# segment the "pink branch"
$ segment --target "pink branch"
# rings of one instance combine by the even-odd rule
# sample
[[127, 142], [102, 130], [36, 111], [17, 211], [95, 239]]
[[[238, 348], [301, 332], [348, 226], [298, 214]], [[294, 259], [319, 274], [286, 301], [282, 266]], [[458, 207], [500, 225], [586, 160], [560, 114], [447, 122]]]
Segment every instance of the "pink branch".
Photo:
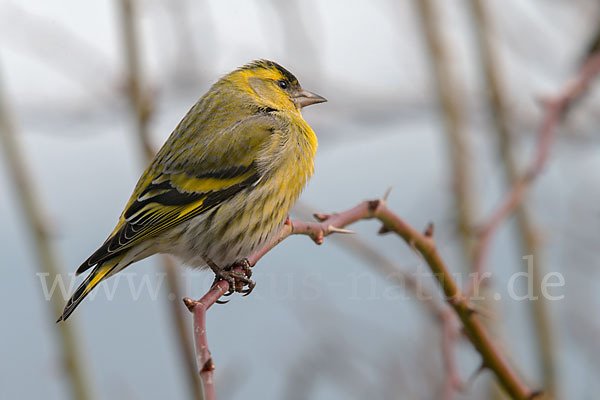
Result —
[[503, 221], [509, 217], [521, 203], [532, 182], [543, 169], [548, 159], [556, 128], [571, 104], [586, 92], [594, 78], [600, 71], [600, 52], [588, 59], [574, 78], [565, 85], [558, 95], [545, 101], [545, 116], [539, 129], [537, 150], [532, 163], [522, 176], [512, 187], [504, 197], [500, 204], [480, 230], [479, 239], [474, 255], [474, 272], [477, 276], [470, 283], [465, 292], [467, 296], [472, 295], [476, 289], [484, 270], [485, 262], [491, 243], [492, 237]]
[[203, 400], [215, 400], [215, 393], [213, 377], [214, 366], [209, 348], [207, 339], [206, 318], [206, 312], [229, 288], [229, 284], [226, 280], [221, 280], [208, 291], [200, 300], [196, 301], [189, 298], [184, 298], [183, 301], [194, 317], [194, 338], [196, 353], [196, 360], [202, 384], [204, 395]]
[[[340, 213], [327, 215], [314, 215], [320, 222], [288, 221], [282, 229], [279, 235], [264, 248], [249, 257], [248, 260], [252, 266], [281, 241], [293, 234], [302, 234], [310, 236], [317, 244], [322, 243], [323, 238], [333, 233], [346, 233], [351, 232], [342, 228], [361, 219], [377, 219], [383, 223], [380, 233], [394, 232], [423, 257], [429, 266], [443, 291], [449, 304], [462, 323], [467, 337], [482, 357], [482, 365], [495, 373], [496, 377], [512, 398], [521, 400], [530, 399], [538, 395], [523, 384], [507, 362], [500, 350], [487, 333], [473, 310], [473, 306], [460, 290], [438, 252], [433, 237], [433, 228], [432, 224], [423, 234], [416, 230], [387, 208], [384, 200], [364, 201], [353, 208]], [[212, 373], [214, 367], [208, 346], [206, 335], [206, 311], [213, 304], [229, 289], [229, 283], [220, 280], [200, 301], [185, 299], [185, 303], [194, 315], [194, 328], [198, 368], [205, 388], [205, 399], [210, 400], [214, 399], [214, 389]], [[457, 388], [459, 379], [455, 367], [454, 357], [451, 351], [451, 344], [456, 334], [448, 314], [444, 314], [441, 319], [445, 320], [443, 338], [444, 359], [448, 370], [448, 383]]]
[[363, 202], [353, 208], [337, 214], [316, 214], [313, 216], [321, 222], [312, 222], [292, 220], [288, 220], [276, 238], [264, 247], [247, 258], [251, 266], [254, 266], [262, 257], [283, 240], [292, 235], [308, 235], [318, 245], [322, 244], [325, 237], [333, 233], [353, 233], [353, 232], [342, 228], [348, 225], [363, 219], [368, 212], [369, 202]]

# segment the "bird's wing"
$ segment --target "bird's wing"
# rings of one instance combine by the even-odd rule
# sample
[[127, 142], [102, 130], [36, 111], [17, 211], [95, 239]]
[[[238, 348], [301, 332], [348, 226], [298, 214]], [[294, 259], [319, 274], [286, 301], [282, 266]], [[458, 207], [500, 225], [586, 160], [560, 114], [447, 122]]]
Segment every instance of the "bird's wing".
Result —
[[78, 275], [93, 266], [110, 259], [144, 240], [151, 238], [222, 203], [244, 189], [257, 184], [262, 175], [258, 160], [268, 143], [269, 136], [280, 127], [276, 119], [266, 113], [243, 119], [225, 130], [205, 138], [201, 135], [178, 151], [168, 147], [170, 140], [166, 143], [139, 182], [114, 231], [100, 248], [89, 257], [77, 270]]

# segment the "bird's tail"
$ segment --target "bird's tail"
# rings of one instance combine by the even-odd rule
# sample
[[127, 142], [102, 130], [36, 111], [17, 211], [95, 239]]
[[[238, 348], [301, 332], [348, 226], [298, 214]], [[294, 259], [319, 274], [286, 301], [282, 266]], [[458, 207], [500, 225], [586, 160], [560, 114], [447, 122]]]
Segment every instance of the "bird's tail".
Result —
[[65, 306], [62, 315], [60, 315], [56, 322], [65, 321], [80, 303], [91, 291], [95, 286], [122, 268], [117, 268], [123, 257], [120, 256], [96, 267], [93, 270], [75, 291]]

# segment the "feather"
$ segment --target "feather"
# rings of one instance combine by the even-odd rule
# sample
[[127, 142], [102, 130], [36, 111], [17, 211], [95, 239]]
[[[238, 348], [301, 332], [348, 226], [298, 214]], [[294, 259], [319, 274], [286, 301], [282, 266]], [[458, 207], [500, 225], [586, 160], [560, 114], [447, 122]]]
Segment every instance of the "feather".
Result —
[[[205, 143], [205, 153], [214, 156], [216, 152], [209, 148], [214, 147], [220, 150], [221, 160], [211, 162], [198, 162], [198, 158], [191, 155], [176, 157], [161, 169], [154, 170], [152, 165], [140, 180], [121, 217], [116, 229], [106, 240], [76, 271], [77, 275], [102, 262], [107, 261], [140, 242], [156, 236], [168, 229], [203, 213], [222, 203], [246, 188], [253, 189], [261, 177], [261, 168], [253, 159], [259, 156], [273, 130], [279, 128], [279, 122], [270, 115], [262, 114], [247, 118], [218, 134]], [[168, 153], [178, 154], [188, 152], [188, 148], [183, 149], [178, 153], [170, 149], [167, 142], [155, 159], [161, 159], [161, 154]], [[250, 129], [255, 135], [242, 135]]]

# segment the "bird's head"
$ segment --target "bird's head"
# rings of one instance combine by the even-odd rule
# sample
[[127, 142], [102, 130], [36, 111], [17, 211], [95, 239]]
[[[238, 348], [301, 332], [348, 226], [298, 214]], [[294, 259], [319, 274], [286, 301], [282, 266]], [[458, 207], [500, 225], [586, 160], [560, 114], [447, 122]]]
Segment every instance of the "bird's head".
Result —
[[263, 108], [278, 110], [298, 111], [302, 108], [309, 105], [328, 101], [321, 96], [310, 92], [302, 88], [294, 75], [278, 64], [274, 62], [266, 60], [259, 60], [248, 64], [231, 73], [228, 77], [231, 82], [248, 95]]

